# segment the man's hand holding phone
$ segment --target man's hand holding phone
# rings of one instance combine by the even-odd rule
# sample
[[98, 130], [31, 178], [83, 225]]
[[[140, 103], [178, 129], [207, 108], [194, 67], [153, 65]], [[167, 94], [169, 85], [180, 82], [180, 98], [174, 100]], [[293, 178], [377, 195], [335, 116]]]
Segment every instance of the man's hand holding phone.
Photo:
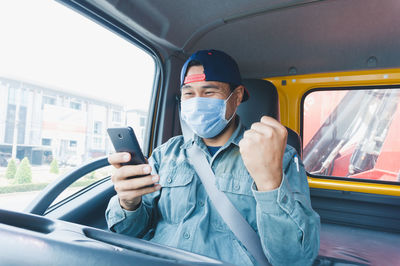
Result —
[[161, 189], [161, 185], [156, 184], [159, 180], [159, 175], [151, 175], [151, 168], [149, 164], [131, 165], [121, 165], [128, 162], [132, 159], [130, 154], [126, 152], [117, 152], [108, 156], [108, 162], [116, 168], [111, 178], [119, 198], [121, 207], [127, 210], [132, 211], [138, 208], [141, 202], [141, 197], [146, 194], [149, 194]]

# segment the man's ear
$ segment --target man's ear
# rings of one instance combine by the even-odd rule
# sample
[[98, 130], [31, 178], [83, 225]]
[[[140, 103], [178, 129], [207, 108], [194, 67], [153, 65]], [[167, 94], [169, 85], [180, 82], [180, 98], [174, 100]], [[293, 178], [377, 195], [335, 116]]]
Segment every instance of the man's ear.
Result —
[[237, 94], [237, 99], [236, 106], [239, 106], [241, 104], [244, 94], [244, 86], [241, 85], [235, 88], [236, 93], [235, 91], [235, 93]]

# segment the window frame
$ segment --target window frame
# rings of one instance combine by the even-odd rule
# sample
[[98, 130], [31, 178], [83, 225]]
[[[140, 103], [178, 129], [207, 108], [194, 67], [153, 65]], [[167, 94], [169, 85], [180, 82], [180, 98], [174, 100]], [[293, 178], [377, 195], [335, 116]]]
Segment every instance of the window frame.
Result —
[[69, 108], [80, 111], [82, 110], [82, 103], [74, 100], [70, 100], [69, 104]]
[[[51, 147], [52, 143], [52, 139], [50, 138], [42, 138], [41, 141], [42, 146]], [[46, 143], [48, 140], [48, 144], [45, 144], [44, 145], [44, 141]]]
[[[126, 40], [130, 43], [149, 55], [154, 60], [154, 72], [153, 83], [149, 104], [147, 115], [147, 121], [145, 121], [145, 131], [148, 133], [143, 141], [142, 151], [145, 156], [149, 157], [157, 142], [157, 136], [160, 132], [155, 126], [160, 117], [160, 99], [164, 86], [164, 65], [162, 62], [160, 53], [139, 35], [118, 21], [106, 14], [97, 10], [92, 9], [90, 5], [84, 6], [80, 4], [63, 0], [59, 1], [72, 10], [87, 18], [92, 20], [96, 23], [120, 37]], [[52, 201], [44, 213], [45, 216], [77, 198], [96, 188], [100, 185], [110, 180], [110, 177], [105, 177], [76, 192], [69, 196], [54, 204]], [[93, 142], [93, 137], [99, 137], [103, 135], [96, 135], [93, 130], [92, 140]], [[122, 115], [120, 123], [124, 123]], [[63, 99], [63, 103], [65, 103], [65, 99]], [[78, 180], [85, 176], [81, 176]], [[70, 186], [66, 186], [65, 189], [69, 187]]]
[[[92, 130], [93, 136], [102, 136], [103, 129], [102, 131], [103, 123], [103, 121], [95, 120], [93, 122], [93, 132]], [[98, 125], [100, 126], [97, 126]]]
[[[113, 18], [95, 9], [88, 3], [84, 4], [80, 3], [61, 0], [59, 2], [75, 12], [94, 22], [105, 29], [128, 41], [130, 44], [144, 52], [152, 58], [154, 63], [154, 73], [152, 81], [153, 83], [150, 88], [151, 92], [149, 100], [148, 111], [148, 117], [145, 129], [147, 133], [143, 143], [143, 153], [146, 155], [151, 154], [156, 138], [157, 131], [153, 125], [154, 125], [159, 117], [160, 99], [160, 93], [162, 92], [164, 71], [160, 53], [151, 46], [148, 42], [143, 39], [133, 31]], [[109, 180], [109, 176], [95, 182], [62, 200], [54, 206], [50, 205], [45, 212], [45, 215], [80, 196], [82, 196], [107, 180]], [[64, 96], [60, 98], [56, 97], [56, 105], [59, 100], [61, 106], [67, 107], [71, 108], [71, 98]], [[40, 198], [40, 200], [44, 200], [50, 195], [47, 193], [43, 193]], [[59, 186], [58, 188], [61, 192], [70, 186], [66, 185], [65, 187]], [[85, 166], [80, 167], [84, 170]], [[81, 102], [81, 107], [80, 111], [83, 106]], [[77, 180], [83, 177], [82, 175]], [[123, 119], [121, 116], [121, 123]]]
[[[318, 87], [308, 90], [302, 95], [300, 103], [300, 136], [302, 141], [302, 145], [304, 145], [303, 139], [304, 125], [304, 106], [306, 97], [310, 94], [314, 92], [323, 91], [330, 91], [361, 90], [365, 90], [388, 89], [396, 89], [400, 90], [400, 84], [396, 85], [397, 84], [392, 84], [388, 85], [379, 85], [365, 86], [361, 85], [353, 86], [326, 87]], [[307, 176], [311, 178], [342, 181], [353, 182], [369, 183], [376, 184], [382, 184], [400, 186], [400, 182], [386, 181], [377, 180], [371, 179], [353, 178], [332, 176], [327, 176], [311, 174], [307, 170], [306, 172]], [[304, 149], [304, 146], [301, 147]]]
[[57, 98], [52, 96], [47, 95], [43, 95], [42, 98], [42, 105], [57, 105]]
[[162, 117], [160, 113], [162, 103], [162, 99], [166, 83], [165, 78], [166, 66], [162, 59], [161, 53], [162, 51], [155, 49], [153, 44], [148, 40], [144, 39], [142, 36], [113, 17], [97, 9], [88, 3], [73, 2], [65, 0], [60, 0], [60, 2], [76, 12], [91, 20], [131, 43], [146, 53], [153, 58], [155, 67], [154, 74], [152, 92], [149, 103], [148, 116], [148, 120], [145, 127], [146, 133], [147, 131], [146, 137], [143, 141], [142, 151], [145, 156], [149, 157], [156, 146], [162, 143], [158, 143], [159, 135], [162, 135], [163, 122], [161, 121]]
[[113, 110], [112, 113], [112, 122], [115, 123], [122, 123], [122, 118], [121, 111]]

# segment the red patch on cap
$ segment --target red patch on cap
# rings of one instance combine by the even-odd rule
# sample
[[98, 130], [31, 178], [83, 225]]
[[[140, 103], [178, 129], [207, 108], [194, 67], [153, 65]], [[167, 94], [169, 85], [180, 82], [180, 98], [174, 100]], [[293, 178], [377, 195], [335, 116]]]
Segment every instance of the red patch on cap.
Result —
[[205, 74], [191, 74], [193, 75], [189, 75], [185, 77], [184, 84], [196, 82], [202, 81], [206, 81], [206, 77]]
[[212, 53], [210, 52], [208, 52], [208, 55], [212, 55]]

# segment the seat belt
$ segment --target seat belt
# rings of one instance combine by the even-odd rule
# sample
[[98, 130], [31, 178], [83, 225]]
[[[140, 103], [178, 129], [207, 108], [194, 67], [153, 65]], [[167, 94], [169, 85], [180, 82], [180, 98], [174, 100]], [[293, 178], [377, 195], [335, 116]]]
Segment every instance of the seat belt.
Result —
[[[219, 214], [237, 238], [253, 256], [259, 264], [257, 265], [269, 266], [271, 265], [265, 255], [262, 248], [260, 238], [258, 235], [235, 207], [224, 193], [216, 188], [215, 183], [216, 178], [202, 150], [196, 145], [194, 145], [187, 150], [188, 158], [190, 162], [193, 166], [200, 179], [203, 184], [208, 195]], [[193, 136], [193, 133], [186, 123], [180, 117], [181, 127], [185, 142]]]

